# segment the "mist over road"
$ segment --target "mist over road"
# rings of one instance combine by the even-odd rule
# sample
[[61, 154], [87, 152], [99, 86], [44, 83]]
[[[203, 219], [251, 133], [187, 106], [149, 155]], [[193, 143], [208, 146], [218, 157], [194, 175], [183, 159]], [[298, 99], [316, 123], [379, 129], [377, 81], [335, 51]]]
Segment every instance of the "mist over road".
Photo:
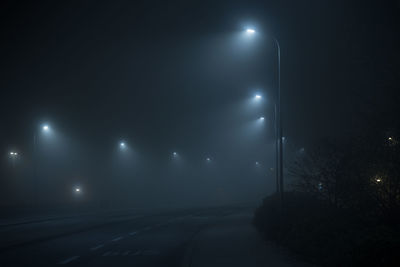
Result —
[[[131, 211], [122, 211], [106, 213], [97, 213], [52, 217], [48, 217], [11, 221], [2, 221], [0, 227], [1, 242], [0, 247], [0, 266], [48, 266], [61, 265], [84, 266], [223, 266], [234, 263], [238, 266], [261, 266], [267, 262], [272, 263], [276, 266], [292, 266], [293, 262], [289, 261], [274, 248], [267, 248], [251, 225], [253, 207], [247, 206], [231, 206], [227, 207], [177, 210], [159, 212]], [[233, 256], [231, 250], [236, 251]]]

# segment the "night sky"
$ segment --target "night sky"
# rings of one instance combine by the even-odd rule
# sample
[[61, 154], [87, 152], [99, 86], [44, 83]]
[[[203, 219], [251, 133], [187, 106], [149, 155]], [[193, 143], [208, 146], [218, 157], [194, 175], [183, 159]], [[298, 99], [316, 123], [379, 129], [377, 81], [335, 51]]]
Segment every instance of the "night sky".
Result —
[[[274, 190], [274, 179], [271, 173], [262, 181], [270, 167], [274, 167], [273, 133], [273, 107], [276, 96], [276, 49], [268, 34], [275, 36], [282, 45], [282, 104], [284, 135], [290, 148], [296, 150], [326, 136], [345, 135], [371, 121], [369, 113], [382, 114], [394, 112], [399, 96], [400, 37], [398, 31], [400, 6], [398, 1], [313, 1], [59, 1], [37, 2], [3, 1], [0, 7], [1, 33], [0, 110], [1, 118], [0, 147], [3, 155], [1, 164], [3, 188], [19, 188], [23, 182], [11, 186], [6, 177], [14, 175], [7, 160], [10, 149], [16, 149], [22, 154], [19, 177], [28, 177], [35, 160], [33, 156], [33, 137], [43, 122], [48, 122], [58, 133], [59, 142], [54, 150], [41, 147], [36, 161], [42, 162], [38, 172], [44, 177], [53, 177], [57, 174], [60, 184], [49, 178], [40, 183], [53, 183], [57, 190], [75, 183], [67, 177], [74, 177], [88, 187], [93, 187], [92, 196], [117, 181], [108, 184], [106, 176], [154, 177], [147, 179], [121, 182], [134, 187], [155, 188], [156, 193], [169, 185], [176, 196], [175, 185], [182, 182], [186, 193], [195, 191], [196, 187], [213, 188], [220, 193], [229, 176], [235, 177], [232, 187], [243, 188], [243, 184], [252, 183], [246, 195], [262, 185], [267, 193]], [[204, 174], [204, 159], [209, 156], [217, 166], [213, 177], [223, 176], [220, 183], [213, 184], [210, 179], [199, 181]], [[131, 162], [122, 167], [118, 165], [117, 146], [121, 139], [129, 145]], [[248, 109], [246, 102], [256, 93], [263, 94], [263, 106], [257, 110]], [[178, 174], [171, 167], [171, 154], [174, 150], [178, 152], [185, 170]], [[258, 33], [253, 40], [243, 40], [241, 33], [247, 27], [254, 27]], [[248, 175], [248, 168], [256, 161], [261, 161], [264, 171]], [[250, 121], [265, 115], [265, 123], [260, 130]], [[160, 180], [163, 175], [179, 179], [170, 183]], [[7, 203], [10, 197], [2, 197], [2, 203]], [[43, 162], [48, 162], [52, 167], [46, 167]]]

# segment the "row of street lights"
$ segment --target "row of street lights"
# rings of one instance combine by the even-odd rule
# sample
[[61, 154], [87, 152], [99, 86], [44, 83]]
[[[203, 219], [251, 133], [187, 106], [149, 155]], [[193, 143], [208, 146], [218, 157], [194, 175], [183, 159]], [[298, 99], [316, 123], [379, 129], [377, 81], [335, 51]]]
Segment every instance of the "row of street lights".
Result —
[[[10, 150], [9, 155], [13, 160], [13, 164], [15, 164], [15, 162], [14, 160], [19, 156], [18, 152], [12, 151], [11, 152]], [[121, 151], [127, 150], [128, 148], [126, 142], [122, 141], [120, 142], [119, 143], [119, 147]], [[50, 129], [49, 125], [45, 124], [47, 125], [42, 126], [42, 130], [45, 132], [49, 132], [50, 130]], [[178, 152], [175, 151], [171, 153], [173, 158], [178, 158]], [[35, 134], [34, 141], [34, 149], [36, 152], [36, 136]], [[205, 160], [206, 162], [210, 162], [212, 161], [210, 157], [206, 157]], [[264, 117], [260, 117], [260, 120], [264, 120]], [[259, 163], [260, 162], [256, 161], [256, 165], [259, 165]], [[36, 156], [38, 155], [33, 155]]]
[[[278, 64], [278, 79], [277, 96], [277, 100], [275, 106], [275, 124], [276, 146], [276, 180], [277, 192], [279, 192], [281, 197], [281, 201], [283, 202], [283, 192], [284, 188], [283, 177], [283, 145], [282, 128], [281, 101], [280, 78], [280, 44], [276, 38], [272, 37], [273, 40], [277, 48]], [[48, 133], [52, 130], [48, 124], [42, 124], [42, 130], [44, 133]], [[120, 150], [126, 150], [128, 145], [122, 140], [119, 144]], [[247, 28], [245, 32], [249, 35], [254, 35], [256, 32], [256, 30], [252, 28]], [[13, 163], [15, 160], [18, 156], [17, 152], [12, 151], [10, 155], [13, 159]], [[256, 94], [254, 98], [257, 102], [263, 98], [260, 94]], [[34, 137], [34, 154], [36, 154], [36, 131]], [[176, 152], [172, 152], [173, 158], [178, 158], [178, 153]], [[265, 120], [264, 116], [260, 116], [259, 118], [260, 122]], [[207, 162], [211, 162], [211, 158], [207, 157], [206, 160]], [[81, 190], [77, 187], [76, 192], [78, 192]], [[256, 164], [258, 167], [259, 163], [257, 160]], [[36, 174], [36, 166], [35, 168], [35, 176]]]

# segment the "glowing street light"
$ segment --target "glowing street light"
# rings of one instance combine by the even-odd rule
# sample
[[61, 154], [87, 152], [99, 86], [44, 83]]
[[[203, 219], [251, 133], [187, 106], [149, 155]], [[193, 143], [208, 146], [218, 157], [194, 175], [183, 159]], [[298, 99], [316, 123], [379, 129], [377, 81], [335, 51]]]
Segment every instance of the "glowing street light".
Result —
[[178, 153], [177, 155], [177, 152], [173, 152], [173, 156], [176, 157], [177, 157]]
[[262, 97], [262, 96], [258, 94], [254, 96], [255, 101], [256, 100], [260, 100]]
[[10, 153], [9, 151], [10, 159], [11, 157], [13, 167], [15, 168], [16, 162], [18, 155], [18, 153], [13, 151], [11, 151]]
[[82, 190], [80, 186], [76, 186], [73, 188], [73, 192], [76, 194], [81, 194], [82, 192]]
[[126, 146], [125, 142], [120, 142], [119, 147], [120, 145], [121, 150], [122, 149], [126, 148]]
[[247, 28], [249, 29], [246, 29], [246, 33], [250, 34], [254, 34], [255, 32], [255, 30], [251, 28]]
[[208, 156], [206, 159], [207, 162], [211, 162], [211, 160]]
[[264, 121], [265, 118], [262, 116], [258, 119], [261, 121]]
[[46, 124], [42, 126], [42, 130], [46, 132], [48, 132], [50, 129], [50, 127]]

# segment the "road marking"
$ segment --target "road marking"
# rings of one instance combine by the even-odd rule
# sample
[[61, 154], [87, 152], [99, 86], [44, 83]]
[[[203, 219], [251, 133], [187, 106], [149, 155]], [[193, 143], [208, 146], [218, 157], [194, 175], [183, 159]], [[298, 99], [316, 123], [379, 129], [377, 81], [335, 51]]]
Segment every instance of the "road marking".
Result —
[[94, 251], [103, 247], [104, 247], [104, 244], [99, 244], [101, 245], [98, 245], [94, 247], [93, 247], [89, 250]]
[[141, 252], [141, 250], [139, 250], [137, 251], [132, 255], [139, 255]]
[[113, 239], [111, 240], [114, 242], [118, 241], [124, 238], [121, 236]]
[[58, 264], [67, 264], [79, 258], [81, 256], [74, 256], [72, 257], [71, 257], [59, 262]]
[[111, 251], [109, 251], [105, 253], [101, 256], [107, 256], [111, 254]]
[[153, 255], [157, 255], [161, 253], [160, 252], [155, 250], [146, 250], [141, 254], [149, 256]]
[[137, 234], [137, 232], [135, 231], [128, 234], [132, 236]]

